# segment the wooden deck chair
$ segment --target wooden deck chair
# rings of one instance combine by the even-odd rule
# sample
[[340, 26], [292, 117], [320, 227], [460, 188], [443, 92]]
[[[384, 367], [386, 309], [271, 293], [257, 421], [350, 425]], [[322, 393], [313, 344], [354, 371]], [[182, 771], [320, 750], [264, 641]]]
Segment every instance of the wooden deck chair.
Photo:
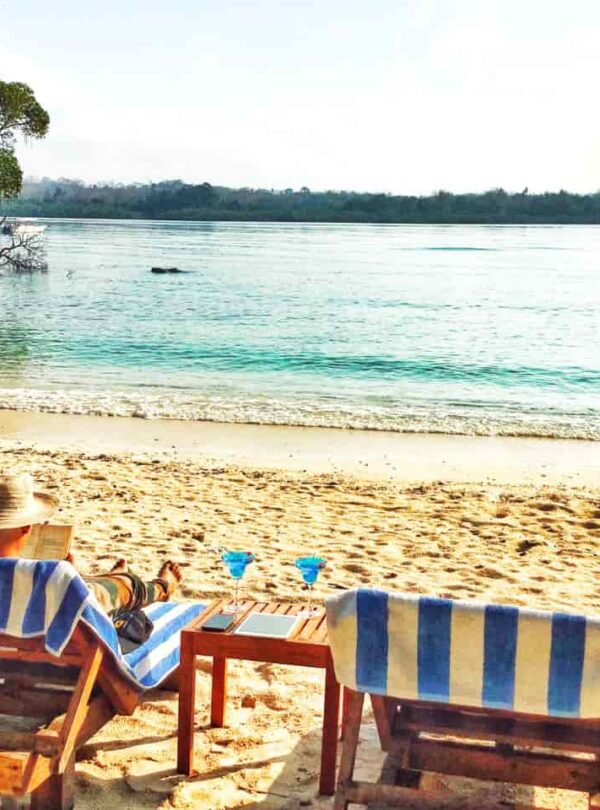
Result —
[[73, 806], [74, 763], [77, 749], [116, 714], [131, 714], [146, 690], [157, 686], [173, 676], [179, 665], [179, 632], [194, 620], [205, 607], [199, 604], [156, 603], [144, 609], [155, 624], [152, 635], [144, 644], [126, 655], [122, 655], [112, 622], [99, 606], [73, 567], [67, 562], [0, 559], [0, 795], [9, 808], [13, 799], [30, 794], [32, 810], [64, 810]]
[[[337, 678], [347, 689], [345, 732], [333, 810], [344, 810], [351, 804], [377, 803], [409, 808], [461, 806], [432, 792], [418, 790], [422, 771], [503, 782], [586, 792], [590, 808], [600, 808], [600, 620], [574, 615], [421, 597], [409, 597], [361, 588], [327, 600], [328, 631]], [[371, 696], [381, 747], [397, 765], [394, 771], [376, 783], [353, 779], [365, 693]]]

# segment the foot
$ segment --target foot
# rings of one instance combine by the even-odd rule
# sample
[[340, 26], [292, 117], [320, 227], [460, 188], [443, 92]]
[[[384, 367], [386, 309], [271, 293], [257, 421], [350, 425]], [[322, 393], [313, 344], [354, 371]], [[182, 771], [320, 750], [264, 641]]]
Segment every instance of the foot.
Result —
[[165, 584], [167, 589], [167, 595], [170, 596], [177, 590], [182, 581], [183, 576], [179, 564], [172, 561], [168, 561], [161, 566], [158, 575], [158, 579], [162, 580]]
[[115, 564], [110, 570], [110, 574], [123, 573], [128, 573], [128, 564], [126, 558], [119, 558]]

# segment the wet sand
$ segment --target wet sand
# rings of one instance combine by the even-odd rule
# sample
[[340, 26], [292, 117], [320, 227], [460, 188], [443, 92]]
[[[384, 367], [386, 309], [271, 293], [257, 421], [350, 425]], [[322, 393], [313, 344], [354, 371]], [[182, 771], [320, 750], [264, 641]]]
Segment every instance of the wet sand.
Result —
[[149, 420], [121, 417], [87, 416], [0, 411], [0, 438], [10, 442], [10, 446], [34, 446], [38, 448], [67, 448], [80, 451], [136, 454], [149, 452], [179, 459], [316, 473], [339, 473], [404, 481], [432, 481], [520, 483], [570, 483], [578, 485], [600, 485], [600, 443], [591, 441], [498, 437], [472, 437], [437, 434], [406, 434], [390, 432], [165, 420]]

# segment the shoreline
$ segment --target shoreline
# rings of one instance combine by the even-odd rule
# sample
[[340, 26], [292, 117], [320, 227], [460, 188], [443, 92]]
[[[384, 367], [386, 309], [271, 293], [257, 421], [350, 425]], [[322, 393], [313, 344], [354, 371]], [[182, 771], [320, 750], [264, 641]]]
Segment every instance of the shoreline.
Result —
[[62, 449], [84, 453], [145, 454], [189, 461], [317, 474], [340, 474], [363, 478], [385, 479], [404, 482], [446, 481], [456, 483], [543, 484], [568, 484], [578, 486], [600, 486], [600, 443], [588, 440], [523, 437], [464, 436], [447, 434], [399, 433], [389, 431], [168, 420], [143, 420], [139, 418], [57, 414], [3, 410], [0, 414], [0, 447], [5, 450], [29, 446], [41, 451]]

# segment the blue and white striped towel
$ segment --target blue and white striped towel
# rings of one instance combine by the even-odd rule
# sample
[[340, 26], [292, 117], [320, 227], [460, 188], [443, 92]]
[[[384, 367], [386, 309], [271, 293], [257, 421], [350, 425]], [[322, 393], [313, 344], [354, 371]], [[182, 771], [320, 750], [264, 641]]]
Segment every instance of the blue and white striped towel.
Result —
[[328, 599], [326, 603], [328, 631], [337, 678], [343, 684], [355, 690], [407, 699], [500, 709], [551, 716], [600, 718], [600, 620], [573, 614], [545, 612], [513, 607], [393, 594], [378, 590], [358, 589]]
[[63, 561], [45, 561], [5, 558], [0, 560], [0, 632], [20, 638], [45, 637], [45, 647], [49, 653], [59, 657], [69, 641], [78, 622], [84, 622], [107, 649], [122, 672], [140, 688], [154, 688], [179, 665], [179, 643], [181, 630], [203, 611], [205, 606], [197, 603], [187, 604], [173, 602], [155, 603], [144, 609], [155, 625], [149, 640], [126, 656], [122, 654], [114, 626], [73, 566]]

